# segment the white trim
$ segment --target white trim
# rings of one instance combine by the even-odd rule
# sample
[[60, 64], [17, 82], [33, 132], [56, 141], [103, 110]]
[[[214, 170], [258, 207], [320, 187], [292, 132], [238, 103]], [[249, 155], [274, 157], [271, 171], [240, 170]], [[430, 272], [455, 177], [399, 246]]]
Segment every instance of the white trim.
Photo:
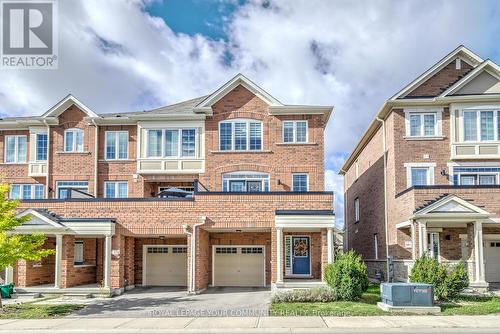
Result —
[[[116, 180], [118, 181], [106, 181], [104, 182], [103, 197], [106, 198], [128, 198], [129, 196], [129, 192], [128, 181], [124, 180], [126, 181]], [[121, 197], [117, 196], [119, 193], [119, 184], [121, 183], [125, 183], [127, 187], [127, 193], [125, 197]], [[114, 197], [107, 197], [107, 195], [106, 188], [107, 184], [111, 184], [114, 183], [114, 187], [115, 195]]]
[[[308, 120], [283, 120], [282, 123], [282, 143], [285, 144], [302, 144], [309, 143], [309, 124]], [[297, 141], [297, 123], [299, 123], [300, 122], [305, 122], [306, 124], [306, 132], [305, 141]], [[292, 136], [293, 138], [291, 142], [286, 142], [285, 139], [285, 123], [292, 123], [292, 132], [293, 130]]]
[[[252, 152], [256, 152], [263, 151], [264, 141], [264, 126], [262, 120], [252, 119], [247, 119], [239, 118], [237, 119], [223, 120], [218, 122], [218, 148], [219, 152], [245, 152], [249, 151]], [[246, 123], [246, 149], [242, 150], [235, 150], [235, 143], [236, 139], [235, 136], [235, 123]], [[250, 149], [250, 123], [259, 123], [261, 132], [261, 149]], [[221, 150], [221, 124], [231, 124], [231, 149], [227, 150]]]
[[[455, 92], [471, 81], [484, 71], [488, 72], [489, 74], [493, 76], [500, 81], [500, 67], [492, 61], [488, 59], [481, 64], [475, 68], [464, 77], [443, 92], [439, 97], [444, 97]], [[488, 71], [485, 67], [488, 67], [492, 70]]]
[[275, 226], [277, 227], [289, 229], [312, 229], [331, 228], [335, 228], [335, 216], [331, 215], [326, 216], [318, 215], [287, 215], [281, 216], [279, 215], [275, 217]]
[[359, 223], [360, 219], [360, 202], [359, 197], [356, 197], [354, 200], [354, 219], [355, 223]]
[[[433, 107], [429, 108], [423, 107], [416, 108], [404, 108], [405, 120], [405, 138], [410, 139], [434, 139], [436, 138], [441, 139], [443, 135], [442, 128], [442, 122], [443, 108], [437, 108]], [[425, 135], [425, 127], [424, 116], [427, 115], [433, 115], [435, 119], [434, 128], [434, 135]], [[417, 115], [421, 117], [420, 124], [420, 135], [411, 135], [411, 127], [410, 116]]]
[[292, 191], [296, 191], [294, 190], [295, 186], [295, 183], [294, 176], [305, 176], [306, 178], [306, 192], [309, 191], [309, 174], [307, 173], [292, 173]]
[[[28, 140], [27, 135], [5, 135], [4, 138], [4, 163], [7, 164], [24, 164], [28, 162]], [[7, 139], [9, 138], [14, 138], [14, 161], [10, 162], [7, 162]], [[25, 153], [24, 160], [20, 160], [18, 155], [19, 147], [19, 138], [21, 138], [22, 137], [26, 138], [25, 139]]]
[[411, 221], [407, 220], [408, 221], [401, 222], [396, 224], [396, 229], [401, 229], [410, 228], [412, 225]]
[[454, 201], [461, 205], [470, 210], [474, 213], [484, 215], [490, 215], [490, 213], [481, 208], [474, 205], [469, 202], [464, 200], [457, 196], [453, 195], [449, 195], [445, 197], [420, 210], [415, 213], [415, 215], [424, 215], [430, 213], [436, 209], [445, 205], [450, 202]]
[[92, 118], [99, 118], [99, 116], [81, 102], [75, 97], [73, 95], [69, 94], [55, 105], [47, 111], [41, 116], [42, 118], [55, 117], [59, 116], [63, 112], [68, 109], [71, 105], [75, 105], [87, 115]]
[[[108, 161], [123, 160], [128, 160], [129, 154], [129, 131], [127, 130], [106, 130], [104, 136], [104, 160]], [[109, 158], [108, 160], [107, 154], [108, 148], [107, 141], [108, 143], [107, 136], [108, 133], [115, 133], [115, 143], [116, 147], [115, 154], [115, 158]], [[126, 157], [124, 158], [119, 158], [119, 134], [121, 133], [126, 133], [127, 135], [127, 140]]]
[[423, 169], [425, 168], [428, 170], [427, 175], [427, 185], [434, 185], [435, 179], [435, 171], [436, 163], [426, 163], [421, 162], [417, 163], [404, 163], [404, 167], [406, 168], [407, 183], [407, 187], [409, 188], [413, 186], [412, 181], [412, 169], [415, 168], [419, 168]]
[[262, 251], [263, 260], [264, 258], [263, 265], [263, 281], [262, 286], [265, 287], [266, 285], [266, 249], [265, 245], [212, 245], [212, 286], [218, 286], [215, 281], [215, 250], [217, 247], [226, 248], [235, 248], [239, 249], [248, 247], [249, 248], [260, 248], [264, 251]]
[[454, 58], [459, 57], [464, 61], [472, 66], [476, 66], [484, 60], [467, 48], [462, 45], [451, 52], [413, 81], [389, 99], [391, 100], [395, 100], [401, 97], [405, 96], [431, 77], [436, 73], [449, 64]]
[[379, 259], [378, 252], [378, 244], [379, 246], [378, 237], [378, 233], [374, 233], [373, 235], [374, 239], [374, 243], [375, 259], [377, 260]]
[[[173, 160], [184, 159], [197, 159], [201, 158], [200, 152], [199, 133], [199, 128], [195, 127], [161, 127], [156, 128], [149, 128], [145, 129], [145, 153], [144, 151], [145, 156], [138, 159], [143, 160], [154, 160], [163, 159], [167, 160], [169, 159]], [[195, 130], [195, 143], [194, 152], [195, 154], [191, 156], [187, 155], [186, 156], [182, 155], [182, 132], [186, 130]], [[159, 156], [149, 156], [149, 131], [161, 131], [161, 141], [160, 146], [161, 152]], [[177, 155], [173, 156], [166, 156], [166, 131], [177, 131], [178, 135], [177, 150]]]
[[[84, 130], [80, 128], [69, 128], [64, 131], [63, 136], [63, 151], [69, 153], [79, 153], [84, 152], [84, 140], [85, 142], [84, 134]], [[68, 133], [72, 133], [73, 139], [71, 150], [67, 150], [66, 141], [67, 140], [66, 135]], [[78, 150], [77, 135], [79, 133], [81, 133], [82, 142], [81, 145], [81, 150]]]
[[[146, 261], [147, 255], [147, 248], [150, 247], [167, 248], [172, 247], [187, 248], [189, 246], [180, 244], [181, 245], [175, 245], [155, 244], [145, 244], [143, 245], [142, 254], [142, 286], [147, 286], [146, 281], [147, 283], [146, 271], [147, 259]], [[187, 271], [190, 268], [186, 268]], [[189, 282], [189, 277], [188, 280]]]

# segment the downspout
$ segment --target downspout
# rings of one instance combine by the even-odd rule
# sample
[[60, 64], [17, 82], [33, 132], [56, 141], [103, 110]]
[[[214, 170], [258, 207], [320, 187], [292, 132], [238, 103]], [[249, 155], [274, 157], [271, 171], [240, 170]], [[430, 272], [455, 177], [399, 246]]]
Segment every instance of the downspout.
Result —
[[389, 282], [389, 250], [388, 227], [388, 216], [387, 183], [387, 163], [386, 140], [386, 135], [385, 120], [378, 117], [375, 119], [380, 122], [381, 122], [382, 126], [383, 138], [383, 151], [384, 173], [384, 219], [385, 237], [386, 255], [386, 259], [387, 281]]
[[46, 168], [47, 168], [46, 180], [46, 184], [45, 195], [48, 200], [49, 197], [49, 189], [50, 187], [49, 182], [50, 172], [49, 174], [50, 168], [49, 170], [50, 158], [50, 127], [46, 120], [44, 119], [43, 121], [47, 128], [47, 164]]
[[94, 195], [97, 199], [98, 195], [98, 156], [99, 152], [98, 149], [98, 145], [99, 135], [98, 126], [95, 121], [95, 119], [92, 119], [92, 123], [94, 124], [95, 128], [95, 146], [94, 144], [95, 160], [94, 179]]
[[190, 269], [190, 283], [188, 287], [188, 293], [196, 293], [196, 236], [196, 231], [197, 227], [204, 225], [206, 222], [206, 216], [203, 216], [200, 218], [201, 222], [193, 225], [192, 228], [192, 232], [188, 231], [189, 225], [183, 225], [184, 231], [187, 234], [191, 236]]
[[[349, 238], [348, 225], [346, 222], [346, 210], [347, 212], [345, 205], [344, 206], [344, 224], [343, 228], [344, 232], [343, 239], [343, 249], [344, 251], [348, 251], [349, 249], [348, 240]], [[341, 174], [343, 178], [344, 195], [345, 197], [346, 181], [346, 171], [342, 169], [340, 169], [340, 174]]]

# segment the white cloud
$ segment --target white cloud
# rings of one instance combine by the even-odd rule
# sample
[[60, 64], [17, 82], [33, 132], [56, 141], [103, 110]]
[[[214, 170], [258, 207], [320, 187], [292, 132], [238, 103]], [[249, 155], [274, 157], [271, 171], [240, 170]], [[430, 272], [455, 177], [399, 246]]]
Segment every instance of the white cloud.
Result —
[[[145, 12], [145, 2], [137, 0], [83, 0], [59, 1], [60, 22], [59, 71], [0, 71], [0, 114], [13, 116], [41, 114], [70, 91], [98, 112], [113, 112], [139, 110], [170, 103], [209, 93], [238, 72], [243, 72], [285, 103], [332, 104], [336, 107], [326, 133], [327, 186], [339, 191], [341, 183], [336, 173], [346, 152], [353, 147], [383, 101], [459, 44], [465, 44], [485, 57], [500, 53], [496, 42], [500, 33], [500, 13], [493, 2], [482, 1], [471, 6], [467, 0], [455, 1], [348, 1], [276, 0], [265, 6], [259, 1], [250, 1], [239, 9], [226, 23], [227, 42], [210, 40], [201, 35], [190, 36], [173, 32], [164, 21]], [[228, 52], [233, 61], [228, 66], [223, 60]]]

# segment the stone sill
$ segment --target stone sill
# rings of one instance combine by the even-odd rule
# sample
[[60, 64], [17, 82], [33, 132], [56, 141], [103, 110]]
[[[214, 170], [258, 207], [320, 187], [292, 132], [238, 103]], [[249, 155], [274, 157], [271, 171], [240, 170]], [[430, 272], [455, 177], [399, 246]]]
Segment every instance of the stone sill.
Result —
[[109, 159], [111, 160], [103, 159], [99, 159], [98, 163], [106, 163], [110, 164], [112, 163], [123, 164], [136, 162], [136, 160], [134, 159]]
[[446, 137], [442, 136], [438, 136], [420, 137], [412, 137], [404, 136], [403, 138], [408, 141], [437, 141], [446, 139]]
[[256, 151], [248, 150], [239, 150], [235, 151], [233, 150], [223, 151], [218, 150], [214, 151], [210, 151], [210, 153], [215, 154], [251, 154], [268, 153], [272, 153], [272, 151], [270, 150], [258, 150], [260, 151], [254, 150]]
[[96, 265], [90, 264], [83, 264], [77, 265], [75, 263], [73, 267], [76, 268], [94, 267], [96, 267]]
[[315, 142], [299, 143], [289, 143], [279, 142], [281, 143], [276, 143], [277, 146], [316, 146], [319, 144]]
[[75, 152], [59, 151], [54, 152], [59, 155], [89, 155], [92, 153], [89, 151]]

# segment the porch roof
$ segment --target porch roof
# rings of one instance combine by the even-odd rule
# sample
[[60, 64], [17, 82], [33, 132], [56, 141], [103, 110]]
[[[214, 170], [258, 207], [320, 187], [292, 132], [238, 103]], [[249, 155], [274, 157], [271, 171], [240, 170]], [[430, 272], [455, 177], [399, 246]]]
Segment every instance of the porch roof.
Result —
[[335, 228], [335, 215], [333, 210], [275, 210], [275, 226], [278, 228], [294, 229], [309, 230], [315, 230], [323, 228]]

